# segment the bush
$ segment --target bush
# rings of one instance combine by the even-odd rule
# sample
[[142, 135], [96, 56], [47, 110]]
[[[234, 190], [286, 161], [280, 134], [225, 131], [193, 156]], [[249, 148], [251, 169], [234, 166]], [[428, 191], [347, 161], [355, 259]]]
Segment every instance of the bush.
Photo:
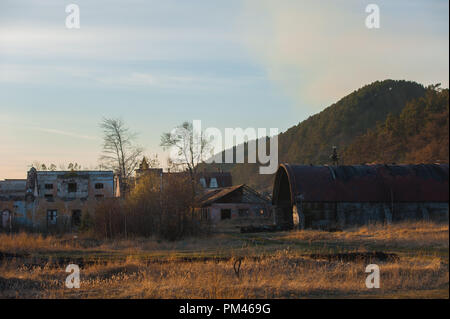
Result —
[[107, 238], [135, 236], [154, 236], [169, 240], [176, 240], [188, 236], [202, 234], [202, 228], [196, 217], [192, 208], [193, 201], [190, 180], [188, 175], [180, 174], [167, 174], [162, 184], [159, 176], [148, 176], [140, 177], [135, 187], [132, 188], [128, 196], [123, 199], [106, 199], [99, 202], [96, 208], [93, 229], [95, 234]]

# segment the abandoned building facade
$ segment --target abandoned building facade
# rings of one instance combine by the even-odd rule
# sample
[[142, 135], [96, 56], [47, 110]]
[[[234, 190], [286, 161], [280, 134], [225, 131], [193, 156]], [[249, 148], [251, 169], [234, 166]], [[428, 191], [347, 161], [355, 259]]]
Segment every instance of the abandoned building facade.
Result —
[[[322, 166], [281, 164], [275, 176], [272, 201], [244, 184], [233, 186], [230, 172], [200, 172], [195, 177], [201, 188], [196, 199], [194, 208], [201, 220], [215, 225], [228, 220], [238, 220], [276, 225], [281, 229], [340, 229], [372, 223], [388, 223], [406, 220], [428, 220], [447, 223], [449, 218], [448, 190], [449, 164]], [[113, 171], [39, 171], [32, 168], [28, 171], [26, 179], [9, 179], [0, 181], [0, 230], [11, 230], [23, 228], [39, 231], [61, 230], [66, 231], [75, 231], [79, 228], [83, 214], [94, 215], [97, 203], [104, 198], [111, 198], [121, 196]], [[187, 172], [173, 173], [165, 172], [161, 169], [149, 168], [143, 161], [136, 172], [135, 183], [145, 175], [151, 176], [163, 187], [168, 175], [184, 176]]]
[[104, 198], [114, 197], [114, 175], [112, 171], [37, 171], [34, 167], [28, 171], [26, 179], [5, 180], [0, 182], [0, 203], [1, 221], [0, 228], [9, 229], [21, 227], [39, 231], [45, 231], [55, 229], [70, 231], [80, 226], [81, 218], [83, 213], [93, 213], [96, 202]]
[[307, 228], [336, 229], [379, 222], [384, 223], [407, 220], [430, 220], [438, 222], [448, 222], [448, 210], [449, 188], [448, 184], [449, 170], [449, 164], [392, 165], [323, 166], [316, 166], [281, 164], [276, 174], [274, 185], [272, 202], [274, 206], [277, 224], [286, 229], [296, 228], [301, 229]]
[[[129, 179], [127, 187], [122, 187], [120, 178], [111, 171], [38, 171], [34, 168], [29, 169], [26, 179], [7, 179], [0, 182], [0, 230], [7, 231], [13, 231], [23, 229], [46, 232], [51, 231], [68, 232], [77, 231], [81, 225], [83, 214], [88, 214], [93, 218], [98, 201], [107, 198], [126, 197], [127, 192], [145, 176], [152, 178], [162, 190], [165, 184], [174, 177], [188, 177], [187, 172], [164, 172], [162, 168], [150, 168], [144, 157], [133, 178]], [[222, 171], [210, 172], [203, 171], [196, 174], [195, 178], [200, 188], [199, 192], [202, 199], [198, 207], [202, 220], [214, 223], [227, 219], [239, 217], [264, 217], [271, 216], [270, 202], [245, 185], [232, 186], [231, 173]]]
[[208, 221], [213, 224], [217, 224], [222, 221], [236, 219], [256, 221], [261, 220], [272, 222], [272, 214], [270, 201], [245, 184], [235, 186], [212, 189], [208, 190], [199, 196], [196, 201], [196, 211], [200, 212], [201, 220]]

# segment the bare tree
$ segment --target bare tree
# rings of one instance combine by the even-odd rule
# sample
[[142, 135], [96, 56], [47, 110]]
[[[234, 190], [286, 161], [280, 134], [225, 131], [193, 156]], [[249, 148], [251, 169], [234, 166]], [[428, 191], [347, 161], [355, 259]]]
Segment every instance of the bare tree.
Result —
[[124, 183], [132, 175], [138, 164], [139, 159], [143, 152], [142, 148], [134, 144], [137, 134], [130, 131], [130, 130], [121, 119], [112, 119], [104, 118], [100, 125], [103, 131], [103, 153], [100, 159], [102, 166], [114, 170], [121, 178]]
[[29, 164], [30, 169], [32, 167], [39, 171], [56, 171], [56, 165], [52, 163], [48, 165], [45, 165], [45, 164], [38, 161], [34, 161], [30, 166]]
[[160, 167], [160, 162], [157, 154], [155, 154], [148, 156], [144, 156], [143, 159], [144, 160], [147, 162], [149, 168], [156, 168]]
[[176, 151], [170, 159], [171, 165], [180, 167], [181, 166], [186, 169], [190, 176], [193, 197], [196, 193], [196, 186], [197, 184], [195, 178], [197, 174], [198, 165], [204, 161], [203, 157], [205, 156], [210, 148], [210, 144], [204, 137], [203, 133], [195, 131], [192, 124], [188, 122], [184, 122], [183, 124], [177, 127], [169, 133], [164, 133], [161, 137], [161, 145], [165, 150], [170, 149]]

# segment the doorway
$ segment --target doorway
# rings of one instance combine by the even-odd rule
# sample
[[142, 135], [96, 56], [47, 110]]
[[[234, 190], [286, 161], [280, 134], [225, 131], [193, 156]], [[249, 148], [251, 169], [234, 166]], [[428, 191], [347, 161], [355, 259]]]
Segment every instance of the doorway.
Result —
[[79, 227], [81, 224], [81, 210], [72, 210], [72, 214], [71, 221], [72, 227]]

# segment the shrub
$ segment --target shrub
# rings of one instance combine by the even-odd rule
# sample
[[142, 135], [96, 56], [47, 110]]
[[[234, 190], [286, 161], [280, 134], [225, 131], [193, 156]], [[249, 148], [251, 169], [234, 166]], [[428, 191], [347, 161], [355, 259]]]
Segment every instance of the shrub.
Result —
[[95, 234], [107, 238], [135, 236], [155, 236], [163, 239], [176, 240], [188, 236], [202, 234], [202, 228], [194, 213], [192, 193], [190, 180], [188, 175], [180, 174], [167, 174], [162, 182], [159, 176], [144, 176], [139, 178], [137, 183], [131, 190], [127, 197], [123, 199], [106, 199], [98, 203], [96, 209], [93, 229]]

